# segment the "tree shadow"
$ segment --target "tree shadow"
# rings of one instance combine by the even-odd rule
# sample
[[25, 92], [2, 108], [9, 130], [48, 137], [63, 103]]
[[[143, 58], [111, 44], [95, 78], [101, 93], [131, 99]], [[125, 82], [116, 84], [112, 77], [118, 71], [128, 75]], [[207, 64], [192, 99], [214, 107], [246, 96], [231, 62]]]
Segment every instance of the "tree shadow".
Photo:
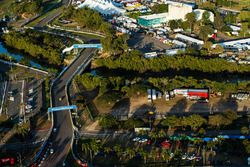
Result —
[[217, 103], [212, 106], [213, 110], [211, 111], [216, 112], [222, 112], [228, 110], [236, 111], [238, 110], [238, 106], [237, 101], [229, 101], [225, 99], [221, 98]]
[[111, 110], [111, 114], [115, 117], [120, 120], [126, 120], [128, 117], [130, 106], [131, 102], [130, 104], [130, 100], [129, 98], [125, 98], [116, 103], [115, 104], [112, 108]]
[[169, 114], [180, 114], [181, 115], [185, 113], [185, 109], [187, 108], [187, 99], [185, 98], [180, 99], [171, 109], [170, 108]]
[[209, 113], [211, 111], [210, 108], [210, 104], [208, 103], [195, 102], [194, 105], [193, 103], [189, 109], [189, 113], [195, 114], [196, 113]]
[[137, 118], [144, 118], [146, 113], [148, 113], [150, 111], [154, 112], [156, 111], [156, 107], [151, 105], [144, 104], [142, 105], [138, 108], [132, 113], [132, 117]]

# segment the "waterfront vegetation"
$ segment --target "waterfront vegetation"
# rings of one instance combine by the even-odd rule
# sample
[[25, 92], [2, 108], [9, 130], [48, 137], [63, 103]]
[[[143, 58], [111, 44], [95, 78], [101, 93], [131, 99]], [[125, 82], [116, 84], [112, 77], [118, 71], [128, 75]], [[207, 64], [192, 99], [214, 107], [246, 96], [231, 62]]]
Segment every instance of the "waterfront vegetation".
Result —
[[149, 71], [155, 72], [159, 72], [169, 70], [184, 70], [197, 71], [207, 73], [219, 73], [223, 72], [234, 73], [250, 73], [250, 66], [246, 65], [239, 65], [235, 63], [232, 63], [220, 58], [214, 58], [206, 59], [199, 57], [195, 57], [186, 55], [178, 56], [166, 56], [164, 55], [157, 58], [148, 59], [143, 57], [141, 53], [137, 51], [132, 51], [117, 57], [112, 57], [100, 59], [95, 59], [95, 64], [99, 67], [106, 67], [109, 69], [121, 69], [130, 70], [142, 73]]
[[[53, 65], [58, 66], [62, 64], [61, 49], [67, 45], [62, 37], [60, 37], [53, 35], [42, 33], [36, 32], [32, 30], [28, 30], [24, 32], [13, 32], [3, 35], [4, 44], [11, 48], [16, 49], [21, 52], [28, 55], [41, 62], [48, 65]], [[71, 40], [70, 42], [69, 40], [68, 45], [72, 44]]]

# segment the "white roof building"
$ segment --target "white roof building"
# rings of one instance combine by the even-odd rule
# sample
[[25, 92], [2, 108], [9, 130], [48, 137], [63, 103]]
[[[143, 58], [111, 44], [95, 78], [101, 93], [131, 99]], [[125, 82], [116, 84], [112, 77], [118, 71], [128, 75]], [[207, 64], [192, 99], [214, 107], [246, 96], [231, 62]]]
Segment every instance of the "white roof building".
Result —
[[112, 0], [85, 0], [84, 2], [77, 6], [77, 8], [81, 8], [85, 6], [86, 6], [92, 9], [96, 10], [102, 14], [105, 15], [123, 15], [125, 12], [125, 10], [118, 7], [113, 4]]
[[185, 41], [196, 44], [197, 45], [203, 45], [204, 43], [204, 41], [191, 37], [183, 34], [177, 33], [175, 36], [175, 38]]
[[204, 12], [206, 12], [206, 11], [210, 14], [209, 19], [211, 22], [214, 22], [214, 14], [210, 11], [205, 10], [201, 9], [196, 9], [193, 11], [196, 15], [196, 19], [199, 20], [201, 20]]

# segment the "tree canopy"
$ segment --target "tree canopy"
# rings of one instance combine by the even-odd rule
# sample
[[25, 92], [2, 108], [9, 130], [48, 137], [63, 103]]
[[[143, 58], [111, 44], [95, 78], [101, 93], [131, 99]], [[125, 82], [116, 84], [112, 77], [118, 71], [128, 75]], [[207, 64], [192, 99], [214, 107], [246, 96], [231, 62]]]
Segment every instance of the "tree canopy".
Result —
[[127, 53], [118, 57], [113, 57], [98, 59], [95, 60], [95, 64], [99, 67], [106, 67], [110, 69], [116, 69], [121, 68], [121, 69], [137, 71], [141, 73], [148, 71], [160, 72], [172, 69], [177, 70], [185, 69], [211, 73], [228, 72], [237, 72], [239, 73], [250, 72], [250, 66], [246, 65], [240, 65], [226, 61], [226, 60], [218, 58], [208, 59], [204, 59], [196, 57], [188, 56], [182, 55], [184, 56], [176, 56], [172, 57], [168, 56], [161, 56], [157, 58], [150, 59], [144, 58], [139, 52], [133, 51], [128, 53]]

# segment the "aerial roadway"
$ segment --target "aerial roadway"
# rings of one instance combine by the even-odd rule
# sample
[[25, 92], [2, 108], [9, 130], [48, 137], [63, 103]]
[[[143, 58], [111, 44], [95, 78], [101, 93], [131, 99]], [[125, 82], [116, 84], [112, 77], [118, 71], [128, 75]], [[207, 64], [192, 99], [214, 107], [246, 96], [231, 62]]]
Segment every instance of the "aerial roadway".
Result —
[[[58, 17], [58, 16], [62, 14], [63, 10], [63, 8], [59, 8], [55, 10], [58, 10], [52, 14], [52, 13], [47, 16], [44, 18], [38, 23], [37, 23], [35, 27], [41, 27], [45, 26], [54, 19]], [[62, 0], [62, 5], [68, 7], [71, 3], [72, 0]]]
[[[52, 147], [54, 151], [54, 153], [49, 155], [45, 160], [41, 166], [48, 167], [48, 166], [53, 167], [62, 166], [64, 161], [66, 158], [69, 152], [71, 147], [71, 143], [73, 139], [73, 127], [70, 113], [69, 109], [65, 111], [58, 111], [53, 113], [54, 127], [49, 141], [52, 143]], [[90, 48], [92, 49], [85, 49], [80, 55], [59, 78], [57, 78], [53, 85], [52, 90], [52, 103], [53, 107], [60, 106], [64, 106], [68, 105], [67, 97], [66, 93], [66, 85], [69, 80], [72, 79], [72, 75], [83, 65], [87, 65], [87, 63], [92, 57], [96, 49]]]

